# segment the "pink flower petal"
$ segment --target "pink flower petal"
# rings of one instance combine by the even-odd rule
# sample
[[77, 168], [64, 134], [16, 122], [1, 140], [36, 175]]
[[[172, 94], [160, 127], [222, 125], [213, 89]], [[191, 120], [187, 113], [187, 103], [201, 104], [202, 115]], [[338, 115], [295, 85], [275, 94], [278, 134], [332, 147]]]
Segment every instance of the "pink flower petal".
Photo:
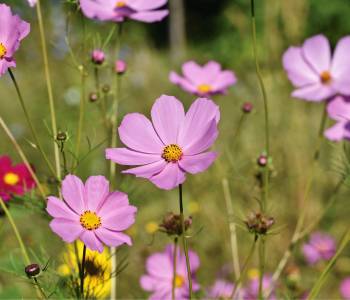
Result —
[[85, 198], [85, 190], [83, 182], [77, 176], [68, 174], [62, 182], [62, 193], [63, 197], [66, 202], [70, 207], [72, 209], [79, 215], [83, 213], [86, 209]]
[[336, 47], [333, 58], [331, 70], [332, 76], [334, 76], [336, 80], [342, 79], [344, 76], [348, 77], [349, 75], [348, 76], [350, 69], [350, 59], [349, 55], [350, 51], [350, 36], [346, 36], [339, 40]]
[[79, 222], [79, 215], [77, 214], [71, 209], [67, 206], [65, 202], [55, 197], [51, 196], [49, 197], [48, 198], [47, 206], [46, 210], [52, 217], [57, 218], [67, 219], [73, 221]]
[[306, 62], [303, 56], [302, 57], [302, 52], [301, 48], [297, 47], [291, 47], [283, 54], [283, 67], [287, 72], [289, 80], [293, 83], [293, 85], [297, 87], [301, 87], [319, 82], [319, 76]]
[[164, 145], [159, 138], [156, 133], [150, 121], [143, 115], [137, 113], [133, 113], [125, 116], [119, 128], [119, 132], [120, 138], [123, 143], [130, 148], [140, 152], [157, 154], [161, 154], [164, 147]]
[[150, 178], [149, 179], [158, 187], [162, 189], [168, 190], [172, 189], [176, 187], [184, 182], [186, 178], [185, 174], [179, 167], [177, 163], [167, 163], [166, 167], [158, 174]]
[[160, 154], [151, 154], [133, 151], [126, 148], [110, 148], [105, 150], [106, 158], [111, 160], [116, 163], [123, 165], [138, 165], [149, 164], [158, 161], [162, 159]]
[[163, 6], [167, 3], [167, 0], [151, 0], [153, 1], [145, 0], [128, 0], [127, 5], [133, 9], [137, 11], [141, 11], [150, 10], [156, 9]]
[[62, 238], [62, 240], [68, 243], [70, 243], [78, 239], [84, 230], [80, 223], [75, 221], [70, 220], [66, 219], [56, 218], [50, 222], [50, 227], [52, 231]]
[[296, 90], [292, 92], [292, 96], [297, 98], [304, 99], [310, 101], [319, 102], [327, 99], [335, 95], [336, 93], [332, 87], [330, 86], [323, 85], [320, 83], [316, 84], [315, 84], [304, 87]]
[[324, 133], [325, 137], [330, 140], [333, 141], [340, 141], [344, 139], [345, 130], [344, 126], [345, 128], [346, 123], [340, 121], [333, 126], [327, 129]]
[[213, 118], [217, 124], [220, 118], [220, 114], [219, 107], [211, 100], [202, 98], [198, 98], [191, 106], [186, 114], [185, 119], [180, 129], [178, 141], [180, 146], [187, 146], [193, 143], [193, 139], [198, 140], [198, 137], [205, 135], [208, 129], [208, 125], [212, 122]]
[[189, 61], [185, 63], [184, 63], [182, 67], [182, 71], [185, 77], [186, 78], [196, 86], [203, 84], [203, 75], [204, 73], [202, 67], [195, 62], [193, 61]]
[[129, 204], [128, 195], [122, 192], [117, 191], [113, 191], [115, 192], [110, 193], [103, 203], [100, 203], [100, 205], [97, 209], [97, 213], [102, 216], [108, 214], [113, 207], [114, 209], [114, 204], [116, 203], [120, 208], [123, 207], [127, 207]]
[[104, 248], [103, 244], [102, 243], [97, 237], [94, 231], [84, 230], [80, 237], [80, 239], [85, 245], [85, 246], [91, 250], [100, 252], [101, 253], [103, 252]]
[[179, 100], [172, 96], [163, 95], [157, 99], [153, 106], [151, 111], [152, 121], [156, 131], [162, 141], [166, 145], [172, 144], [176, 144], [180, 127], [185, 117], [184, 109], [182, 104]]
[[146, 269], [147, 273], [154, 276], [158, 278], [171, 279], [173, 278], [173, 268], [172, 261], [168, 256], [163, 253], [155, 253], [148, 257], [147, 261], [146, 262]]
[[180, 167], [189, 173], [194, 174], [201, 172], [202, 172], [208, 168], [215, 160], [217, 156], [217, 153], [213, 152], [206, 152], [208, 153], [203, 153], [191, 156], [187, 156], [187, 155], [183, 156], [181, 160], [179, 162]]
[[109, 194], [109, 183], [107, 179], [103, 176], [90, 176], [87, 180], [85, 184], [85, 192], [87, 207], [87, 209], [92, 211], [96, 211], [97, 209], [102, 203]]
[[310, 38], [305, 41], [303, 45], [302, 50], [303, 55], [308, 62], [318, 74], [320, 74], [325, 71], [330, 71], [331, 63], [331, 51], [328, 39], [323, 35], [317, 35]]
[[147, 178], [147, 179], [159, 173], [166, 167], [167, 163], [164, 159], [162, 159], [158, 161], [153, 163], [138, 167], [129, 169], [122, 171], [122, 173], [127, 174], [132, 174], [137, 176], [135, 177]]
[[197, 86], [196, 86], [190, 81], [186, 78], [184, 78], [180, 76], [176, 73], [175, 72], [171, 72], [169, 76], [169, 80], [174, 84], [178, 85], [184, 90], [188, 92], [193, 94], [197, 94], [198, 93]]
[[214, 90], [219, 92], [223, 92], [232, 85], [236, 83], [237, 80], [235, 74], [231, 71], [223, 71], [217, 76], [212, 86]]
[[168, 16], [169, 12], [168, 10], [157, 10], [153, 11], [144, 11], [131, 14], [129, 17], [131, 19], [148, 23], [158, 22], [163, 20], [164, 18]]
[[309, 264], [313, 264], [317, 263], [320, 259], [320, 256], [317, 250], [313, 247], [308, 244], [305, 244], [302, 249], [304, 255], [306, 259]]
[[215, 81], [218, 76], [220, 76], [221, 72], [221, 65], [215, 61], [210, 61], [202, 67], [203, 75], [206, 76], [202, 79], [204, 79], [202, 83], [205, 83], [210, 84]]
[[127, 245], [131, 246], [132, 244], [131, 238], [125, 234], [124, 233], [111, 231], [105, 228], [101, 227], [99, 229], [95, 230], [95, 232], [99, 239], [106, 245], [112, 247], [117, 247], [123, 244], [127, 244]]
[[[107, 202], [103, 208], [103, 214], [100, 210], [100, 214], [102, 221], [102, 226], [110, 230], [117, 231], [123, 231], [129, 228], [133, 224], [135, 223], [135, 216], [137, 211], [136, 207], [130, 205], [128, 206], [120, 207], [117, 202], [113, 203], [115, 201], [109, 201], [110, 203]], [[105, 211], [107, 206], [110, 210], [109, 212]]]
[[346, 98], [342, 96], [336, 96], [331, 100], [327, 106], [327, 110], [329, 117], [333, 119], [333, 120], [342, 121], [350, 121], [350, 98]]
[[81, 9], [84, 15], [89, 18], [96, 19], [103, 21], [112, 20], [115, 15], [114, 9], [115, 5], [115, 1], [113, 0], [102, 0], [105, 2], [90, 0], [81, 0], [79, 1]]

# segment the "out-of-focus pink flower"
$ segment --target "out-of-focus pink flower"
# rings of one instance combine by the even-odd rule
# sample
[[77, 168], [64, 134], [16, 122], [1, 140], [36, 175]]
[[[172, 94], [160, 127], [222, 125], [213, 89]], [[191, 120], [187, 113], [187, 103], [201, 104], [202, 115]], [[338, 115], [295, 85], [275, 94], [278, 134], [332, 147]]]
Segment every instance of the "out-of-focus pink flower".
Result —
[[[255, 277], [251, 279], [247, 286], [244, 287], [241, 292], [243, 295], [243, 299], [246, 300], [257, 300], [259, 297], [259, 276], [255, 276]], [[268, 298], [264, 297], [264, 299], [271, 300], [276, 300], [275, 291], [274, 293], [275, 286], [274, 288], [272, 278], [271, 276], [266, 274], [263, 278], [262, 286], [264, 295], [269, 291], [271, 291], [270, 295]]]
[[348, 277], [343, 280], [342, 281], [340, 287], [340, 293], [344, 300], [350, 300], [350, 277]]
[[293, 97], [313, 101], [320, 101], [328, 99], [338, 93], [346, 95], [350, 95], [350, 56], [347, 54], [350, 53], [350, 36], [346, 36], [339, 41], [336, 47], [333, 58], [331, 56], [331, 51], [328, 39], [322, 35], [317, 35], [306, 40], [301, 47], [291, 47], [283, 54], [283, 66], [287, 73], [290, 80], [296, 89], [292, 94]]
[[28, 35], [30, 31], [30, 24], [20, 19], [20, 17], [12, 14], [10, 7], [4, 4], [0, 4], [0, 76], [4, 74], [11, 67], [16, 67], [16, 62], [14, 58], [14, 55], [20, 45], [20, 41]]
[[229, 299], [232, 297], [234, 290], [234, 286], [232, 283], [222, 279], [217, 279], [219, 280], [216, 280], [213, 286], [209, 289], [207, 298], [210, 299]]
[[0, 156], [0, 197], [5, 201], [10, 200], [12, 195], [24, 195], [28, 191], [32, 189], [36, 186], [34, 181], [27, 167], [23, 164], [12, 165], [11, 158], [8, 156]]
[[93, 50], [93, 51], [91, 55], [91, 59], [93, 63], [98, 64], [98, 65], [103, 64], [103, 63], [105, 60], [105, 53], [100, 49], [97, 49]]
[[220, 116], [219, 107], [211, 100], [200, 98], [193, 103], [185, 116], [183, 104], [174, 97], [163, 95], [154, 104], [151, 111], [152, 123], [143, 115], [136, 113], [129, 114], [125, 116], [118, 130], [121, 141], [129, 148], [116, 148], [106, 149], [106, 158], [122, 165], [139, 166], [122, 172], [148, 179], [160, 188], [170, 190], [185, 182], [185, 173], [195, 174], [205, 170], [213, 163], [217, 156], [216, 152], [205, 152], [214, 142], [219, 134], [217, 126]]
[[318, 232], [312, 234], [308, 242], [303, 245], [302, 250], [305, 257], [308, 263], [312, 265], [316, 263], [321, 260], [327, 260], [331, 259], [334, 255], [336, 251], [336, 244], [334, 240], [330, 235]]
[[325, 131], [325, 135], [329, 140], [334, 141], [340, 141], [344, 139], [350, 140], [350, 97], [336, 96], [329, 103], [327, 107], [327, 111], [330, 118], [338, 122], [330, 128]]
[[169, 78], [171, 82], [175, 84], [180, 86], [184, 91], [200, 96], [207, 96], [226, 93], [229, 87], [235, 84], [237, 80], [235, 74], [231, 71], [225, 70], [223, 71], [220, 64], [214, 61], [209, 61], [206, 65], [202, 66], [193, 61], [189, 61], [183, 64], [182, 69], [183, 77], [174, 72], [171, 72]]
[[30, 7], [34, 7], [36, 5], [37, 1], [38, 0], [27, 0], [28, 3]]
[[62, 189], [63, 201], [53, 196], [48, 197], [47, 212], [54, 218], [50, 224], [51, 229], [66, 242], [69, 243], [79, 239], [90, 249], [102, 252], [104, 248], [103, 244], [115, 247], [125, 244], [132, 245], [131, 238], [122, 232], [131, 226], [135, 222], [136, 207], [129, 205], [128, 196], [120, 191], [109, 192], [109, 182], [102, 176], [93, 176], [89, 177], [85, 184], [77, 177], [73, 175], [67, 175], [62, 182]]
[[83, 13], [86, 17], [103, 21], [107, 21], [122, 22], [128, 19], [132, 19], [138, 21], [150, 23], [163, 20], [169, 13], [168, 9], [159, 9], [167, 3], [167, 0], [94, 0], [80, 0], [80, 5]]
[[[148, 257], [146, 263], [146, 270], [147, 274], [142, 276], [140, 280], [140, 283], [143, 289], [152, 293], [150, 299], [157, 300], [172, 299], [172, 289], [174, 277], [174, 270], [173, 266], [174, 258], [174, 245], [168, 245], [164, 252], [155, 253]], [[184, 300], [189, 298], [189, 288], [185, 256], [178, 247], [177, 249], [176, 258], [175, 292], [175, 300]], [[192, 275], [192, 287], [193, 291], [198, 291], [200, 287], [195, 277], [195, 274], [199, 267], [200, 263], [198, 255], [194, 251], [189, 251], [189, 257]]]
[[115, 72], [120, 75], [125, 73], [127, 69], [127, 65], [125, 61], [123, 60], [118, 59], [115, 63]]

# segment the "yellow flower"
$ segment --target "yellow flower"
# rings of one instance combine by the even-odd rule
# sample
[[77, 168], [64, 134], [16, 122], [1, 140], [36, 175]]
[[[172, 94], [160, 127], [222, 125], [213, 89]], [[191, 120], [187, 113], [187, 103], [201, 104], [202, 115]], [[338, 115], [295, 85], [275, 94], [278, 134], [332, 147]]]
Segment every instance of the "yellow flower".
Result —
[[[106, 297], [109, 295], [111, 287], [111, 263], [109, 251], [106, 247], [104, 252], [100, 254], [96, 251], [92, 251], [87, 248], [85, 265], [86, 275], [84, 282], [84, 291], [86, 298], [97, 298], [101, 299]], [[77, 265], [77, 260], [74, 245], [70, 244], [67, 248], [67, 251], [63, 255], [63, 264], [60, 265], [57, 270], [60, 275], [65, 276], [73, 275], [79, 278], [79, 269]], [[79, 242], [77, 244], [79, 262], [81, 263], [83, 248], [83, 243]]]
[[147, 233], [152, 234], [154, 234], [159, 228], [159, 226], [156, 222], [152, 221], [150, 222], [148, 222], [145, 227]]

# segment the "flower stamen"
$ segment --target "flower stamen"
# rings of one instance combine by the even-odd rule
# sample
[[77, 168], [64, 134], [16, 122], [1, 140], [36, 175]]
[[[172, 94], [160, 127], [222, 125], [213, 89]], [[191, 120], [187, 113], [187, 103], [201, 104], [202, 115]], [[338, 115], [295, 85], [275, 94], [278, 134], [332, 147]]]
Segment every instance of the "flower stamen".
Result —
[[89, 210], [88, 210], [81, 214], [80, 217], [80, 222], [83, 227], [88, 230], [94, 230], [98, 229], [101, 225], [101, 219], [96, 213]]
[[197, 88], [198, 92], [203, 94], [207, 94], [211, 92], [212, 90], [212, 89], [211, 85], [207, 84], [200, 84]]
[[184, 285], [185, 281], [184, 277], [180, 275], [176, 275], [175, 278], [175, 286], [176, 288], [180, 288]]
[[117, 8], [121, 8], [126, 6], [126, 3], [123, 1], [117, 1], [116, 6]]
[[7, 53], [7, 49], [4, 44], [0, 43], [0, 59], [3, 59]]
[[332, 79], [332, 77], [329, 71], [325, 71], [321, 73], [320, 77], [322, 84], [326, 84], [326, 85], [331, 83]]
[[181, 148], [177, 145], [175, 144], [171, 144], [169, 145], [168, 145], [163, 149], [162, 158], [166, 160], [168, 162], [175, 162], [179, 161], [182, 157], [183, 153]]
[[17, 174], [10, 172], [4, 175], [3, 179], [5, 183], [6, 184], [12, 186], [16, 185], [20, 180], [20, 178]]

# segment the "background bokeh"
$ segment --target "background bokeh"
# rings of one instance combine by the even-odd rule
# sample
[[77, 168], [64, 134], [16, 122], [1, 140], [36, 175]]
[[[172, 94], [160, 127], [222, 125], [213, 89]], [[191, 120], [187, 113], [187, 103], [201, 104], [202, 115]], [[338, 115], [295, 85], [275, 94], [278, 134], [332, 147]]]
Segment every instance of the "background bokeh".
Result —
[[[202, 263], [197, 277], [204, 288], [211, 285], [219, 275], [232, 279], [228, 220], [221, 180], [227, 178], [230, 184], [236, 220], [240, 224], [248, 213], [258, 209], [256, 198], [261, 197], [255, 178], [257, 170], [256, 159], [264, 150], [264, 129], [262, 99], [255, 72], [250, 31], [250, 3], [246, 0], [185, 0], [186, 18], [186, 54], [181, 60], [170, 60], [170, 54], [168, 21], [149, 25], [132, 22], [125, 24], [120, 55], [128, 62], [128, 70], [123, 79], [120, 118], [128, 112], [139, 112], [148, 115], [154, 100], [162, 94], [175, 95], [188, 107], [196, 97], [187, 94], [169, 82], [168, 75], [171, 70], [179, 71], [182, 62], [192, 58], [201, 64], [214, 59], [237, 74], [238, 82], [227, 95], [213, 97], [221, 109], [220, 135], [215, 147], [221, 154], [217, 162], [205, 173], [188, 177], [184, 187], [185, 211], [193, 217], [194, 236], [190, 239], [191, 248], [199, 254]], [[312, 159], [324, 105], [304, 102], [290, 98], [291, 86], [281, 66], [281, 54], [292, 44], [298, 44], [311, 35], [324, 33], [334, 46], [340, 37], [350, 33], [350, 6], [348, 0], [266, 0], [257, 2], [257, 19], [259, 55], [271, 110], [271, 148], [274, 170], [267, 213], [275, 218], [278, 234], [269, 236], [267, 242], [267, 272], [273, 272], [288, 244], [298, 216], [303, 209], [308, 209], [307, 223], [317, 216], [333, 191], [341, 167], [342, 144], [324, 143], [321, 151], [320, 164], [310, 198], [310, 206], [302, 208], [301, 203], [307, 180], [310, 176]], [[167, 211], [178, 211], [177, 190], [168, 192], [157, 189], [148, 181], [117, 173], [117, 188], [128, 193], [131, 202], [139, 208], [136, 223], [129, 232], [133, 237], [134, 246], [120, 249], [121, 257], [127, 257], [129, 265], [119, 278], [119, 297], [124, 298], [146, 298], [139, 285], [139, 278], [143, 274], [145, 258], [152, 252], [163, 249], [172, 240], [161, 233], [151, 234], [149, 229], [152, 222], [159, 223]], [[53, 0], [42, 3], [50, 54], [50, 60], [59, 129], [70, 133], [70, 143], [74, 144], [80, 95], [80, 77], [72, 62], [65, 42], [67, 14], [72, 7], [62, 1]], [[48, 104], [35, 11], [23, 0], [2, 0], [32, 24], [31, 34], [23, 42], [17, 54], [17, 67], [14, 71], [33, 120], [47, 151], [53, 161]], [[0, 78], [0, 112], [33, 164], [42, 182], [47, 182], [49, 174], [39, 154], [30, 144], [31, 137], [9, 76]], [[11, 209], [28, 246], [38, 253], [43, 253], [57, 261], [65, 245], [48, 229], [49, 220], [43, 211], [39, 218], [37, 213], [26, 206], [12, 205]], [[19, 279], [7, 271], [15, 259], [20, 260], [17, 243], [6, 220], [0, 218], [0, 269], [7, 269], [0, 273], [0, 298], [33, 297], [33, 290], [24, 279]], [[100, 24], [86, 19], [84, 25], [78, 13], [70, 13], [69, 39], [79, 59], [88, 62], [90, 51], [107, 35], [113, 24]], [[349, 223], [349, 191], [344, 187], [336, 203], [321, 222], [319, 229], [331, 233], [338, 241]], [[89, 144], [96, 145], [104, 141], [106, 137], [97, 104], [88, 102], [87, 98], [84, 130], [83, 153], [87, 153]], [[322, 292], [323, 299], [339, 299], [338, 287], [341, 279], [350, 274], [350, 252], [346, 251], [337, 264]], [[107, 174], [104, 156], [105, 143], [89, 154], [76, 171], [84, 179], [90, 175]], [[307, 267], [298, 246], [291, 262], [301, 268], [301, 288], [307, 290], [316, 279], [323, 266]], [[245, 229], [238, 228], [239, 252], [242, 264], [253, 237]], [[108, 61], [103, 70], [102, 83], [112, 84], [112, 66], [116, 56], [112, 49], [116, 41], [112, 39], [108, 52]], [[246, 101], [254, 103], [254, 112], [246, 118], [237, 140], [233, 139], [241, 114], [241, 104]], [[0, 155], [9, 154], [16, 162], [21, 161], [5, 135], [0, 131]], [[88, 64], [88, 92], [94, 92], [93, 71], [92, 66]], [[82, 26], [86, 26], [86, 53], [82, 52]], [[280, 298], [289, 295], [282, 278]], [[257, 256], [250, 267], [258, 267]], [[55, 268], [54, 262], [48, 267]]]

